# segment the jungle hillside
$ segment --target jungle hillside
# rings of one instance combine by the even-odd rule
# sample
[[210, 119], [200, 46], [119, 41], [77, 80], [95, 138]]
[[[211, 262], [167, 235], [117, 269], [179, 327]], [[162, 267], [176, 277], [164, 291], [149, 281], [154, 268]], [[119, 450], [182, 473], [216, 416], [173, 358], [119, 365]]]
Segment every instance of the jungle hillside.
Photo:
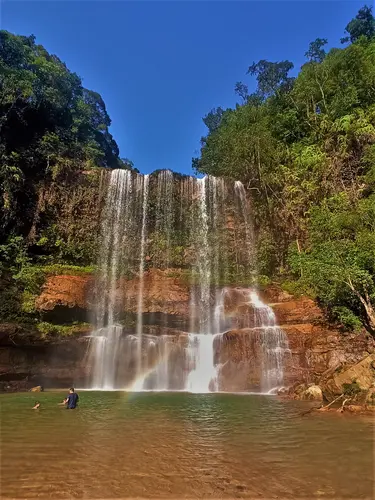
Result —
[[344, 329], [355, 330], [364, 326], [370, 331], [375, 332], [375, 61], [375, 22], [371, 8], [364, 6], [346, 27], [340, 47], [325, 51], [328, 40], [319, 38], [311, 42], [306, 52], [306, 61], [296, 77], [289, 76], [294, 64], [287, 60], [276, 62], [261, 60], [250, 65], [246, 74], [256, 78], [257, 90], [249, 95], [247, 83], [237, 82], [234, 87], [240, 101], [234, 109], [214, 108], [203, 118], [209, 132], [201, 140], [201, 155], [192, 160], [197, 172], [219, 176], [230, 176], [241, 180], [251, 194], [258, 235], [258, 263], [260, 275], [267, 279], [278, 280], [290, 292], [307, 294], [317, 299], [331, 320], [342, 325]]

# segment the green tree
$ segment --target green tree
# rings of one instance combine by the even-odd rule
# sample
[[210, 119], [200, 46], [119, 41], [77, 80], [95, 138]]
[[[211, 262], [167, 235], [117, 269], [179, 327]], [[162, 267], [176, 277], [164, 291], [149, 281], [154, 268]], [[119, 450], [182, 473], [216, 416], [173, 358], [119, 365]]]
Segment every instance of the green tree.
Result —
[[217, 130], [220, 125], [225, 112], [224, 111], [221, 107], [219, 107], [211, 110], [203, 119], [204, 124], [206, 125], [210, 133], [215, 132], [215, 130]]
[[375, 20], [372, 14], [372, 7], [365, 6], [360, 9], [355, 18], [350, 21], [346, 27], [345, 31], [348, 35], [341, 39], [341, 43], [345, 43], [349, 42], [354, 43], [362, 36], [369, 38], [373, 38], [375, 35]]
[[248, 69], [247, 73], [256, 77], [258, 84], [258, 90], [263, 97], [267, 97], [289, 86], [293, 80], [287, 76], [289, 72], [294, 67], [293, 63], [289, 61], [271, 62], [265, 60], [261, 60], [257, 63], [253, 63]]
[[328, 40], [326, 39], [317, 38], [315, 41], [311, 42], [309, 46], [309, 50], [305, 53], [305, 55], [309, 60], [311, 62], [315, 62], [319, 63], [322, 62], [326, 55], [326, 51], [322, 48], [328, 43]]
[[246, 102], [249, 96], [248, 91], [248, 86], [245, 84], [241, 82], [237, 82], [235, 85], [235, 92], [242, 100], [242, 102]]
[[35, 37], [16, 36], [6, 31], [0, 31], [0, 212], [0, 241], [11, 232], [27, 234], [33, 219], [37, 198], [37, 191], [40, 183], [69, 177], [72, 172], [97, 166], [114, 168], [120, 165], [118, 146], [109, 131], [110, 121], [104, 102], [98, 93], [84, 88], [79, 77], [68, 69], [58, 57], [47, 52], [44, 47], [36, 44]]
[[363, 319], [370, 329], [375, 332], [375, 251], [375, 194], [353, 204], [347, 195], [341, 194], [323, 201], [322, 205], [311, 210], [309, 244], [303, 253], [292, 252], [291, 260], [292, 266], [297, 273], [302, 268], [302, 281], [313, 289], [325, 306], [332, 310], [344, 306]]
[[[295, 79], [288, 77], [292, 64], [287, 61], [273, 63], [263, 60], [250, 66], [249, 73], [257, 78], [257, 90], [222, 116], [219, 124], [202, 139], [200, 157], [193, 160], [193, 165], [199, 172], [226, 176], [241, 180], [245, 185], [252, 199], [253, 215], [258, 241], [259, 267], [262, 273], [274, 278], [291, 280], [299, 288], [314, 294], [331, 316], [354, 328], [361, 324], [374, 332], [374, 286], [375, 268], [373, 254], [375, 229], [372, 224], [374, 219], [375, 165], [375, 47], [371, 9], [363, 8], [357, 15], [356, 22], [348, 25], [352, 43], [348, 47], [325, 52], [326, 39], [319, 38], [312, 42], [306, 54], [308, 59]], [[242, 87], [237, 84], [237, 92], [241, 97]]]

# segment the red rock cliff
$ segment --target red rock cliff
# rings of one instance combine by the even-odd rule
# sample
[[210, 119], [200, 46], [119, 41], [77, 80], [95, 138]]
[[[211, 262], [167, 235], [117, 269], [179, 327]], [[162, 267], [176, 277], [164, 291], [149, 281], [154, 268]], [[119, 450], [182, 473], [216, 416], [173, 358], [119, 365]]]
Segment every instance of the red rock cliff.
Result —
[[[297, 382], [315, 382], [330, 370], [359, 362], [364, 356], [374, 350], [374, 340], [364, 333], [345, 335], [330, 326], [324, 321], [321, 311], [313, 301], [305, 297], [295, 298], [274, 286], [266, 288], [260, 292], [261, 299], [271, 306], [278, 324], [287, 336], [290, 352], [285, 358], [285, 385], [291, 385]], [[83, 380], [87, 371], [87, 338], [60, 339], [46, 345], [40, 342], [28, 347], [32, 340], [14, 341], [17, 336], [17, 330], [10, 335], [8, 330], [2, 328], [0, 351], [0, 380], [6, 384], [12, 380], [26, 380], [35, 385], [44, 381], [56, 386], [59, 379], [65, 384], [68, 380]], [[228, 390], [250, 390], [259, 386], [260, 372], [259, 333], [254, 323], [254, 306], [246, 299], [248, 292], [240, 288], [228, 288], [224, 301], [225, 313], [229, 323], [228, 331], [220, 337], [220, 345], [216, 342], [216, 360], [222, 364], [222, 388]], [[161, 323], [152, 318], [145, 326], [145, 330], [157, 334], [170, 334], [178, 336], [185, 327], [176, 327], [167, 321], [172, 317], [180, 318], [186, 326], [189, 314], [189, 288], [182, 270], [161, 270], [149, 269], [144, 276], [144, 302], [143, 311], [145, 315], [159, 313], [165, 316], [165, 321]], [[95, 303], [95, 294], [103, 291], [95, 291], [94, 278], [90, 275], [76, 276], [66, 275], [49, 276], [36, 303], [38, 310], [45, 316], [56, 314], [58, 310], [65, 318], [77, 311], [88, 319]], [[117, 306], [120, 311], [135, 314], [137, 310], [137, 277], [125, 283], [119, 282], [117, 288]], [[69, 352], [75, 353], [67, 364], [67, 357]], [[87, 328], [82, 334], [90, 333]]]

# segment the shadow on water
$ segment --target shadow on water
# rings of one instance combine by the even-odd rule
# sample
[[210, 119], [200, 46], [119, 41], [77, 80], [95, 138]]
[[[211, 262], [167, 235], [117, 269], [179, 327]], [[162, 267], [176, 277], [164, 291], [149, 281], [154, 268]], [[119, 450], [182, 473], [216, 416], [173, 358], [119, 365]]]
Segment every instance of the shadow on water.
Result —
[[[58, 405], [65, 393], [17, 394], [1, 395], [1, 498], [173, 498], [332, 498], [343, 499], [372, 498], [374, 461], [373, 456], [373, 423], [366, 419], [332, 415], [299, 416], [306, 405], [296, 402], [285, 402], [271, 396], [257, 396], [224, 394], [92, 392], [81, 392], [80, 408], [72, 412]], [[30, 410], [36, 399], [41, 402], [41, 410]]]

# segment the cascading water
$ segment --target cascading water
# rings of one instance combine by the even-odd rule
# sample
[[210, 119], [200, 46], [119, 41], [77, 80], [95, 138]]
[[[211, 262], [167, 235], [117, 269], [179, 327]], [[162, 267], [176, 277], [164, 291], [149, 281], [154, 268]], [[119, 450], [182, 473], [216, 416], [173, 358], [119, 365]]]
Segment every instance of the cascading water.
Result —
[[[109, 390], [122, 386], [118, 375], [124, 372], [123, 361], [129, 358], [128, 353], [133, 352], [135, 346], [138, 354], [138, 365], [141, 361], [140, 342], [142, 327], [141, 321], [136, 322], [141, 325], [137, 328], [138, 342], [134, 342], [134, 336], [123, 338], [123, 325], [119, 323], [119, 317], [122, 304], [125, 298], [121, 289], [121, 284], [130, 268], [134, 259], [133, 248], [141, 245], [141, 255], [139, 266], [140, 283], [142, 283], [143, 273], [144, 249], [148, 184], [148, 176], [137, 175], [128, 170], [113, 170], [110, 176], [106, 201], [102, 217], [102, 225], [101, 230], [103, 243], [99, 256], [99, 274], [97, 278], [96, 289], [97, 299], [95, 321], [96, 328], [92, 335], [93, 369], [93, 376], [90, 384], [92, 388]], [[138, 297], [138, 310], [142, 310], [142, 297], [143, 293], [140, 286]], [[138, 229], [141, 224], [141, 233]]]
[[211, 284], [217, 285], [219, 278], [219, 247], [216, 238], [218, 231], [218, 223], [219, 215], [217, 199], [217, 186], [221, 180], [208, 176], [197, 180], [196, 186], [197, 190], [196, 195], [197, 201], [195, 215], [193, 219], [193, 236], [196, 247], [196, 256], [193, 268], [197, 281], [192, 287], [191, 295], [190, 314], [192, 319], [191, 332], [188, 337], [188, 356], [190, 371], [186, 383], [185, 390], [198, 393], [214, 391], [218, 389], [216, 377], [216, 370], [214, 362], [214, 333], [215, 323], [214, 319], [215, 303], [212, 303], [211, 290]]
[[[249, 206], [243, 184], [209, 176], [200, 179], [184, 176], [177, 176], [168, 170], [145, 176], [126, 170], [114, 170], [110, 175], [102, 218], [102, 246], [99, 261], [100, 272], [97, 281], [96, 328], [92, 336], [93, 372], [90, 387], [98, 389], [127, 388], [131, 390], [184, 390], [194, 392], [213, 392], [222, 390], [221, 371], [226, 362], [220, 359], [225, 331], [232, 327], [232, 319], [227, 316], [225, 302], [227, 296], [223, 284], [231, 280], [234, 272], [239, 281], [251, 281], [254, 276], [254, 239]], [[253, 291], [243, 289], [243, 305], [249, 305], [252, 316], [250, 332], [257, 332], [261, 355], [261, 377], [259, 390], [264, 392], [283, 384], [283, 363], [287, 347], [286, 336], [276, 325], [272, 310], [261, 302]], [[190, 327], [182, 330], [178, 336], [171, 331], [167, 314], [158, 319], [154, 312], [161, 306], [153, 307], [149, 297], [169, 297], [170, 281], [150, 280], [150, 271], [158, 269], [161, 277], [173, 276], [176, 259], [189, 265], [190, 284]], [[160, 329], [150, 333], [144, 316], [146, 310], [151, 310], [151, 323]]]
[[[140, 363], [136, 381], [131, 389], [140, 391], [145, 390], [166, 391], [169, 387], [169, 364], [170, 340], [167, 335], [155, 336], [143, 335], [143, 270], [145, 257], [144, 252], [145, 244], [147, 203], [148, 197], [148, 185], [144, 191], [143, 212], [144, 216], [142, 226], [140, 272], [140, 281], [138, 295], [137, 332]], [[171, 248], [171, 240], [173, 228], [173, 205], [174, 177], [171, 171], [167, 170], [158, 172], [156, 191], [156, 208], [153, 239], [156, 243], [155, 255], [155, 265], [159, 268], [167, 269], [169, 265]], [[142, 370], [142, 346], [146, 354], [146, 368]], [[154, 288], [161, 285], [153, 284]]]
[[245, 189], [243, 185], [240, 181], [235, 181], [235, 192], [239, 203], [245, 229], [245, 233], [246, 237], [245, 240], [247, 253], [248, 263], [248, 269], [255, 270], [254, 243], [254, 236], [249, 207]]
[[94, 367], [92, 384], [94, 388], [103, 389], [111, 389], [115, 386], [116, 368], [116, 358], [118, 354], [120, 337], [123, 329], [115, 323], [116, 293], [116, 286], [121, 258], [122, 238], [126, 231], [127, 213], [128, 215], [131, 187], [131, 172], [126, 170], [115, 170], [111, 175], [106, 203], [102, 220], [102, 237], [103, 245], [99, 265], [101, 273], [98, 279], [97, 290], [103, 289], [104, 293], [100, 293], [96, 311], [96, 330], [93, 335], [94, 349]]
[[139, 285], [137, 307], [137, 336], [138, 344], [137, 375], [141, 377], [142, 371], [142, 344], [143, 322], [143, 302], [144, 280], [144, 271], [145, 249], [147, 226], [147, 204], [148, 198], [149, 176], [145, 175], [141, 180], [141, 185], [138, 190], [142, 193], [142, 216], [141, 239], [140, 253], [139, 274]]
[[208, 333], [206, 334], [195, 334], [191, 333], [188, 337], [188, 359], [192, 366], [191, 370], [188, 377], [185, 389], [190, 392], [197, 393], [201, 393], [214, 392], [218, 390], [217, 375], [217, 371], [214, 362], [214, 335]]
[[155, 230], [157, 235], [160, 239], [161, 252], [156, 261], [158, 267], [168, 268], [170, 259], [171, 245], [171, 239], [173, 228], [173, 210], [174, 180], [173, 173], [169, 170], [158, 172], [157, 183], [156, 218], [155, 225]]
[[262, 354], [262, 363], [261, 392], [269, 392], [282, 386], [284, 382], [284, 373], [283, 369], [285, 356], [290, 353], [287, 337], [283, 331], [276, 323], [275, 315], [272, 309], [261, 301], [255, 291], [248, 291], [248, 301], [254, 308], [253, 328], [259, 330], [259, 337]]

